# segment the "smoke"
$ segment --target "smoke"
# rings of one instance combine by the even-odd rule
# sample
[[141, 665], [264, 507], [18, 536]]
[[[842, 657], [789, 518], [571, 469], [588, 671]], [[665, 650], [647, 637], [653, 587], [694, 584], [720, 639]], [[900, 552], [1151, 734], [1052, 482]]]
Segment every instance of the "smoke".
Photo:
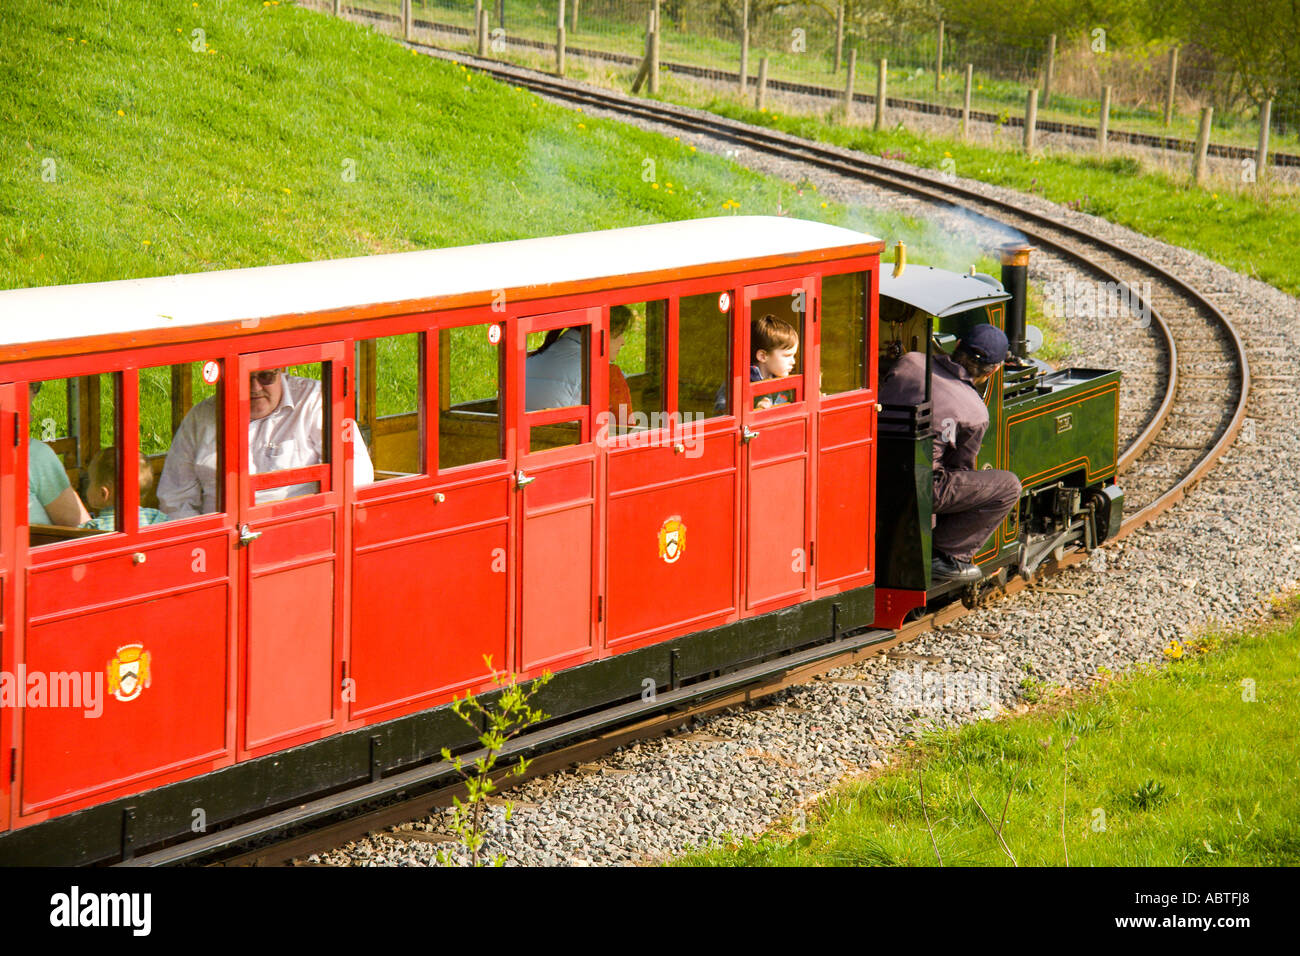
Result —
[[[895, 241], [902, 241], [908, 249], [908, 261], [965, 273], [973, 263], [982, 272], [996, 267], [996, 247], [1012, 241], [1025, 241], [1023, 234], [1011, 227], [993, 221], [971, 211], [954, 206], [945, 206], [925, 218], [917, 218], [891, 210], [855, 205], [849, 207], [844, 225], [885, 239], [891, 249]], [[983, 258], [994, 260], [980, 265]]]

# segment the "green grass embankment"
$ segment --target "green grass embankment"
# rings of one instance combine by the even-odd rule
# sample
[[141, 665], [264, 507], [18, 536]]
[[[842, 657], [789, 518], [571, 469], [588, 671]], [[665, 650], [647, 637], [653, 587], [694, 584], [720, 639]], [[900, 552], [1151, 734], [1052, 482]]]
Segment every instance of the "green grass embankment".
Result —
[[[937, 261], [947, 239], [910, 220], [842, 207], [664, 137], [546, 103], [532, 94], [479, 77], [452, 64], [417, 55], [371, 30], [291, 5], [245, 0], [183, 4], [111, 0], [92, 9], [71, 1], [13, 0], [0, 25], [0, 288], [103, 280], [459, 245], [724, 214], [790, 214], [908, 238]], [[950, 261], [958, 269], [971, 259], [964, 253]]]
[[[838, 786], [807, 813], [808, 832], [775, 831], [761, 838], [689, 855], [676, 862], [687, 865], [740, 866], [948, 865], [1062, 865], [1083, 866], [1290, 865], [1300, 864], [1300, 791], [1294, 783], [1300, 748], [1295, 728], [1300, 718], [1300, 603], [1291, 602], [1286, 619], [1238, 636], [1216, 636], [1170, 644], [1164, 668], [1147, 667], [1022, 717], [982, 722], [925, 736], [898, 764], [870, 777]], [[1004, 849], [994, 833], [1005, 809]]]

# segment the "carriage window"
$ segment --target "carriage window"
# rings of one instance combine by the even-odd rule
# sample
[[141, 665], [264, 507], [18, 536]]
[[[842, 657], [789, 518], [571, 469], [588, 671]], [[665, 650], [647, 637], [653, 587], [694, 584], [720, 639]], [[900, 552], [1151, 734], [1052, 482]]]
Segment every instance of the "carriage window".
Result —
[[866, 273], [859, 273], [823, 277], [821, 305], [821, 394], [828, 395], [860, 389], [865, 386], [864, 363], [866, 334]]
[[140, 452], [148, 471], [142, 471], [140, 527], [222, 511], [222, 411], [219, 393], [225, 366], [215, 359], [141, 369], [139, 376], [139, 412]]
[[120, 530], [121, 473], [115, 454], [120, 379], [116, 373], [32, 382], [29, 388], [28, 515], [33, 548], [85, 536]]
[[526, 410], [531, 411], [589, 405], [590, 401], [589, 367], [591, 326], [587, 325], [530, 333], [527, 338], [527, 349], [525, 395]]
[[609, 433], [613, 435], [661, 427], [666, 406], [665, 374], [666, 358], [665, 340], [667, 321], [667, 299], [650, 302], [611, 306], [609, 318], [610, 351], [609, 356]]
[[438, 333], [439, 398], [438, 467], [444, 469], [502, 458], [503, 434], [500, 400], [502, 325], [489, 323], [442, 330]]
[[[329, 363], [318, 362], [286, 367], [253, 370], [249, 377], [249, 420], [248, 449], [250, 473], [261, 475], [292, 471], [330, 463], [331, 443], [322, 437], [333, 432], [330, 417]], [[318, 493], [321, 489], [320, 481], [306, 480], [258, 488], [255, 493], [255, 503], [260, 504]], [[365, 451], [360, 446], [354, 453], [354, 467], [360, 468]], [[371, 477], [357, 473], [357, 485], [368, 483]], [[369, 463], [366, 457], [364, 466], [368, 472]]]
[[421, 398], [423, 391], [422, 335], [417, 333], [359, 341], [356, 346], [357, 389], [355, 418], [371, 456], [377, 481], [423, 473], [423, 419]]
[[[804, 365], [804, 319], [807, 308], [807, 299], [801, 287], [767, 298], [753, 300], [750, 307], [750, 347], [748, 379], [751, 383], [769, 381], [775, 378], [801, 376]], [[767, 392], [753, 397], [753, 408], [761, 409], [796, 401], [796, 391]]]
[[730, 367], [731, 323], [734, 310], [731, 293], [726, 290], [683, 297], [679, 300], [678, 351], [678, 412], [707, 417], [730, 414]]

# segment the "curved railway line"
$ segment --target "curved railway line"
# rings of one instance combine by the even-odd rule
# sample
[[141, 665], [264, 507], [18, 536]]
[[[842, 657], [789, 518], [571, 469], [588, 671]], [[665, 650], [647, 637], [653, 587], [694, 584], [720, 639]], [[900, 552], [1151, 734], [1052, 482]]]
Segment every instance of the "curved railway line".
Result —
[[[1164, 367], [1156, 373], [1155, 410], [1120, 456], [1127, 513], [1119, 537], [1130, 535], [1178, 502], [1217, 462], [1242, 428], [1250, 387], [1250, 370], [1241, 336], [1221, 311], [1186, 282], [1143, 257], [1082, 230], [959, 185], [895, 167], [880, 160], [676, 106], [637, 100], [497, 63], [409, 44], [546, 96], [727, 141], [938, 204], [958, 207], [1018, 231], [1037, 248], [1050, 250], [1101, 280], [1137, 290], [1150, 283], [1151, 294], [1142, 300], [1164, 349]], [[639, 700], [517, 737], [501, 756], [536, 753], [528, 778], [594, 759], [632, 741], [664, 733], [691, 719], [764, 697], [870, 655], [882, 653], [968, 612], [956, 603], [889, 632], [837, 634], [783, 658], [673, 689], [648, 702]], [[376, 756], [369, 784], [127, 861], [138, 866], [219, 860], [226, 865], [274, 865], [415, 818], [448, 804], [460, 790], [450, 766], [442, 762], [384, 776], [382, 763]], [[1042, 573], [1051, 574], [1085, 559], [1075, 551], [1046, 562]], [[1018, 578], [988, 590], [1011, 595], [1028, 585]]]

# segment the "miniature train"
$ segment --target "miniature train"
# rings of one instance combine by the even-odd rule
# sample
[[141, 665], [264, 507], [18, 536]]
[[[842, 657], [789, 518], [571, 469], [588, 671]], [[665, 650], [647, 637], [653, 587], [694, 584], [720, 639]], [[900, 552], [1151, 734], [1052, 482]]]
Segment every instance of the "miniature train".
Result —
[[[648, 685], [677, 688], [852, 631], [890, 627], [953, 593], [930, 585], [930, 407], [879, 405], [879, 374], [903, 352], [946, 348], [976, 321], [1006, 328], [1016, 354], [986, 390], [992, 424], [980, 458], [1023, 478], [1023, 500], [976, 558], [991, 581], [1075, 543], [1089, 548], [1117, 530], [1122, 504], [1115, 477], [1118, 372], [1046, 370], [1025, 351], [1025, 249], [1006, 253], [1003, 281], [914, 266], [882, 276], [882, 241], [841, 227], [776, 217], [724, 217], [471, 247], [0, 293], [5, 339], [0, 361], [0, 655], [0, 863], [104, 863], [429, 761], [474, 739], [447, 706], [455, 695], [490, 690], [490, 661], [525, 678], [555, 672], [535, 703], [555, 719], [636, 700]], [[751, 382], [750, 319], [771, 314], [797, 331], [798, 359], [789, 376]], [[573, 399], [543, 401], [530, 368], [554, 340], [563, 340]]]

